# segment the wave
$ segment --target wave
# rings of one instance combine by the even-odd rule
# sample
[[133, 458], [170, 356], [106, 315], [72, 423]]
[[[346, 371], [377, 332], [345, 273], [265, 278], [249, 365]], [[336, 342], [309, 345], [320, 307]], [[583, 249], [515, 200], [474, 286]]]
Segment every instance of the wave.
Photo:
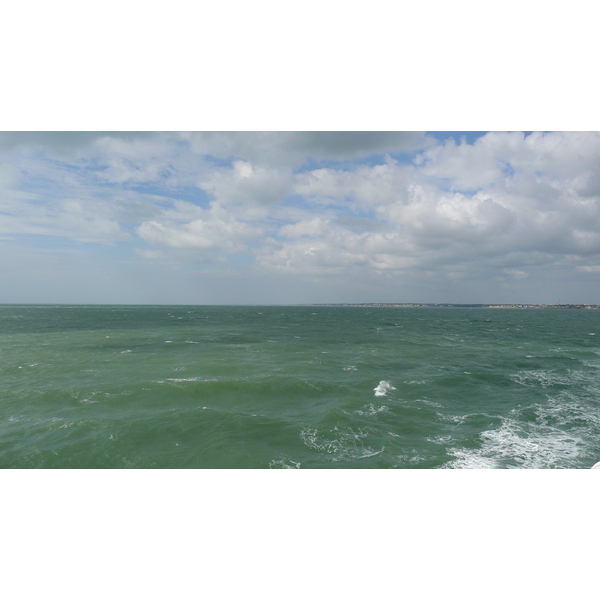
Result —
[[396, 390], [396, 388], [391, 385], [390, 382], [382, 380], [374, 389], [375, 395], [379, 397], [387, 395], [388, 391]]
[[573, 468], [580, 467], [582, 462], [586, 461], [593, 465], [600, 442], [600, 408], [591, 406], [567, 391], [549, 400], [547, 404], [536, 404], [530, 407], [513, 409], [509, 417], [503, 418], [499, 427], [488, 429], [479, 434], [480, 448], [450, 448], [446, 451], [455, 458], [445, 466], [451, 468]]
[[344, 427], [336, 425], [325, 434], [322, 434], [317, 428], [306, 428], [301, 431], [301, 437], [306, 446], [310, 448], [330, 455], [331, 460], [335, 462], [366, 458], [378, 455], [384, 451], [385, 447], [378, 450], [372, 448], [364, 445], [363, 440], [371, 434], [370, 430], [366, 428], [360, 428]]

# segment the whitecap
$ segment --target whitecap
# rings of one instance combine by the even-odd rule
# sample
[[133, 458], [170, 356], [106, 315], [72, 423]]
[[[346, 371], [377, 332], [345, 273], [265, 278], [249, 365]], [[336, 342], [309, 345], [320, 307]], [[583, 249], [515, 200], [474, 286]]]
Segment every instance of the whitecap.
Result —
[[425, 404], [431, 406], [438, 408], [443, 408], [443, 405], [439, 403], [422, 398], [419, 398], [414, 401], [419, 402], [420, 402]]
[[393, 387], [388, 381], [381, 380], [378, 385], [374, 388], [375, 396], [383, 396], [387, 395], [388, 392], [397, 388]]
[[369, 435], [367, 429], [336, 426], [329, 430], [331, 438], [323, 436], [316, 428], [305, 428], [300, 434], [306, 446], [314, 450], [327, 453], [331, 455], [331, 460], [335, 462], [343, 460], [349, 460], [366, 458], [382, 453], [385, 447], [377, 450], [363, 445], [362, 440]]
[[452, 438], [449, 434], [444, 436], [440, 435], [441, 436], [433, 437], [434, 438], [430, 437], [426, 438], [427, 441], [437, 444], [445, 445], [449, 442], [450, 442]]
[[448, 453], [455, 458], [447, 466], [453, 468], [549, 468], [574, 464], [579, 454], [584, 440], [574, 432], [566, 432], [559, 428], [544, 423], [543, 413], [551, 408], [538, 406], [537, 413], [541, 418], [535, 423], [524, 423], [520, 421], [518, 411], [513, 411], [515, 417], [506, 418], [499, 427], [484, 431], [479, 436], [482, 442], [481, 447], [475, 449], [463, 448], [449, 448]]
[[372, 403], [364, 406], [361, 409], [354, 411], [354, 414], [357, 414], [365, 416], [373, 416], [381, 412], [389, 412], [389, 407], [384, 405], [377, 407]]
[[566, 373], [559, 373], [553, 370], [539, 370], [521, 371], [515, 374], [509, 376], [516, 383], [526, 386], [534, 386], [539, 385], [544, 388], [559, 385], [585, 384], [589, 381], [585, 374], [582, 370], [567, 369]]
[[284, 459], [278, 460], [272, 460], [269, 465], [269, 468], [274, 469], [300, 469], [301, 462], [296, 462], [290, 459]]
[[356, 458], [365, 458], [377, 455], [381, 453], [385, 450], [385, 447], [382, 447], [382, 449], [378, 451], [375, 451], [367, 452]]

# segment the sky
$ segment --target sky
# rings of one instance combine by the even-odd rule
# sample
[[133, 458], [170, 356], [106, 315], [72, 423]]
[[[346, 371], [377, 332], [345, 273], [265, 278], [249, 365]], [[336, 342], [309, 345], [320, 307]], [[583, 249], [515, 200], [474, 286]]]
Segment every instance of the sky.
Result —
[[[3, 56], [0, 132], [0, 302], [68, 303], [537, 302], [599, 302], [598, 135], [576, 131], [600, 130], [596, 84], [597, 22], [586, 3], [509, 2], [370, 3], [308, 2], [301, 6], [273, 1], [209, 3], [141, 3], [107, 1], [101, 11], [89, 2], [7, 3], [0, 45]], [[431, 534], [453, 542], [438, 565], [451, 580], [463, 565], [446, 560], [469, 552], [481, 576], [469, 578], [473, 597], [488, 583], [489, 564], [506, 564], [515, 540], [532, 527], [515, 497], [546, 510], [533, 555], [543, 569], [549, 562], [546, 522], [553, 521], [552, 538], [567, 530], [564, 548], [586, 547], [573, 537], [572, 515], [591, 523], [592, 510], [563, 511], [571, 499], [560, 492], [580, 484], [570, 479], [557, 490], [534, 473], [502, 484], [481, 503], [471, 502], [493, 484], [492, 475], [444, 482], [457, 519], [436, 522]], [[45, 502], [59, 518], [64, 552], [76, 561], [84, 578], [95, 557], [103, 561], [109, 546], [96, 543], [74, 557], [68, 523], [85, 519], [95, 507], [110, 531], [131, 526], [102, 496], [126, 498], [157, 516], [174, 497], [201, 497], [180, 478], [156, 487], [157, 473], [128, 473], [129, 489], [103, 474], [102, 483], [75, 506], [70, 499], [81, 490], [81, 472], [73, 482], [65, 471]], [[282, 481], [264, 480], [243, 503], [251, 525], [259, 521], [265, 544], [280, 548], [279, 523], [293, 513], [302, 527], [327, 531], [320, 499], [325, 482], [315, 473], [304, 473], [300, 487], [284, 489], [282, 519], [273, 519], [273, 503], [264, 499], [282, 493]], [[327, 495], [351, 517], [375, 498], [393, 494], [399, 478], [371, 472], [368, 486], [356, 487], [356, 473], [340, 488], [340, 473]], [[286, 585], [291, 555], [299, 565], [314, 549], [314, 537], [269, 557], [275, 586]], [[561, 557], [562, 580], [552, 580], [553, 591], [586, 586], [580, 567], [590, 556], [571, 552]], [[352, 545], [327, 544], [328, 558], [345, 574], [354, 563], [354, 549], [363, 542], [373, 545], [372, 527], [367, 538], [354, 531]], [[478, 524], [490, 514], [499, 516], [499, 539], [477, 565], [472, 542], [480, 539]], [[403, 521], [400, 534], [418, 543], [432, 511], [420, 513], [408, 494], [395, 494], [404, 512], [416, 515], [414, 530]], [[182, 581], [180, 568], [173, 579], [167, 561], [149, 581], [148, 595]], [[423, 134], [213, 133], [217, 131], [435, 131]], [[410, 487], [435, 498], [440, 486], [425, 471], [412, 470]], [[431, 562], [413, 561], [406, 587], [420, 589]], [[234, 498], [240, 482], [219, 474], [211, 488]], [[163, 547], [183, 549], [182, 559], [194, 554], [188, 540], [168, 534]], [[35, 497], [39, 486], [17, 473], [24, 499]], [[216, 562], [208, 587], [220, 590], [227, 573]], [[373, 590], [369, 567], [363, 580], [347, 577], [354, 590]], [[224, 534], [222, 525], [201, 532], [218, 546]], [[208, 131], [204, 134], [106, 133], [112, 131]], [[13, 534], [17, 545], [33, 511], [27, 510]], [[58, 520], [33, 521], [36, 536]], [[139, 577], [106, 584], [141, 586]], [[378, 591], [388, 592], [386, 576], [377, 578]], [[303, 591], [324, 583], [307, 577]], [[15, 562], [15, 587], [25, 581]], [[539, 592], [539, 578], [524, 584]], [[393, 535], [376, 541], [385, 549]], [[594, 497], [583, 487], [577, 498]]]
[[525, 303], [600, 303], [600, 134], [587, 132], [190, 132], [44, 132], [0, 132], [0, 303], [271, 304], [382, 302]]

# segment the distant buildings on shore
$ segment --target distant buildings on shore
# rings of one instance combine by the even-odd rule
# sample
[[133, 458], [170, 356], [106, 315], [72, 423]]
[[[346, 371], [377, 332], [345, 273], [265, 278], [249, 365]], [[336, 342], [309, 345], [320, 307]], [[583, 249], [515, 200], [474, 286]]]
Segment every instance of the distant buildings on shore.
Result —
[[600, 309], [600, 305], [590, 304], [494, 304], [467, 304], [437, 303], [340, 303], [338, 304], [314, 304], [310, 306], [337, 306], [360, 307], [386, 307], [401, 308], [426, 307], [475, 308], [502, 308], [525, 309], [579, 309], [596, 310]]

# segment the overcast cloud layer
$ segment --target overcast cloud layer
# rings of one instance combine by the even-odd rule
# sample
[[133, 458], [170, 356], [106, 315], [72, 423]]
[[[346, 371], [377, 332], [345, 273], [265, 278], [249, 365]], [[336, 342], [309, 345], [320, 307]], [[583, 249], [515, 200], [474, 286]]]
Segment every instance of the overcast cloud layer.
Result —
[[472, 302], [600, 303], [600, 134], [583, 132], [521, 133], [490, 132], [468, 142], [457, 135], [387, 132], [93, 133], [9, 132], [0, 134], [0, 302], [175, 303]]

